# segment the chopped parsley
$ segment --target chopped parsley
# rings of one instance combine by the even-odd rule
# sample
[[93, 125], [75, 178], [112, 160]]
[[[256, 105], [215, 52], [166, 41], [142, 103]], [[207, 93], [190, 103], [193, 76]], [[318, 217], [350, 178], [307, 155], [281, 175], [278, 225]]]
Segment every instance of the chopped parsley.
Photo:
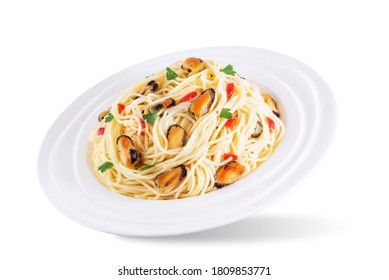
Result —
[[148, 122], [147, 123], [151, 124], [155, 122], [157, 118], [159, 113], [162, 110], [158, 110], [154, 112], [155, 113], [145, 114], [141, 117]]
[[232, 117], [231, 109], [229, 108], [222, 108], [220, 115], [221, 118], [229, 119], [233, 118]]
[[156, 165], [144, 165], [139, 168], [138, 169], [138, 170], [142, 171], [140, 170], [145, 170], [153, 167]]
[[101, 173], [102, 173], [109, 169], [113, 167], [113, 163], [111, 162], [105, 162], [99, 166], [98, 169]]
[[166, 76], [167, 80], [172, 80], [178, 77], [178, 74], [168, 67], [166, 69]]
[[110, 113], [108, 113], [108, 114], [104, 119], [106, 123], [107, 123], [113, 120], [114, 118], [114, 116]]
[[221, 72], [223, 72], [228, 75], [235, 75], [236, 72], [234, 70], [232, 65], [230, 64], [229, 64], [224, 68], [220, 69]]

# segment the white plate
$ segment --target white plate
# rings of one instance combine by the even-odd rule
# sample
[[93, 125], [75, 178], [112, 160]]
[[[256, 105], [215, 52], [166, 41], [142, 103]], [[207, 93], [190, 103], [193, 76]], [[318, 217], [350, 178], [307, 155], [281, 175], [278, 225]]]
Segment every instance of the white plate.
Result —
[[[310, 68], [297, 60], [275, 52], [255, 48], [239, 47], [215, 47], [184, 51], [155, 58], [128, 68], [106, 79], [83, 94], [62, 113], [49, 130], [42, 144], [39, 156], [38, 167], [39, 178], [44, 189], [49, 198], [59, 210], [72, 219], [84, 225], [94, 229], [115, 234], [137, 236], [161, 236], [176, 235], [200, 231], [221, 226], [244, 218], [266, 208], [291, 191], [296, 184], [313, 166], [319, 159], [330, 142], [336, 117], [334, 100], [326, 83]], [[232, 185], [200, 197], [166, 201], [151, 201], [131, 198], [117, 194], [105, 188], [95, 177], [88, 161], [88, 137], [92, 130], [99, 112], [109, 107], [122, 91], [145, 77], [175, 62], [193, 56], [219, 61], [222, 65], [232, 64], [235, 70], [255, 84], [260, 84], [269, 89], [279, 105], [282, 117], [286, 124], [286, 134], [272, 156], [261, 167], [245, 178]]]

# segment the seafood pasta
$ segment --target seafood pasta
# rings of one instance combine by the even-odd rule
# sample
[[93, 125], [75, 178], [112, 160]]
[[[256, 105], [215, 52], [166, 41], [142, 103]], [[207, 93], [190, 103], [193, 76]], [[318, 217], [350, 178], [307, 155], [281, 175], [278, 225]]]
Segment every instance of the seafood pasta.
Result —
[[259, 88], [239, 75], [230, 64], [224, 67], [213, 61], [207, 61], [192, 57], [182, 61], [175, 63], [124, 91], [111, 107], [98, 115], [98, 123], [90, 138], [93, 145], [92, 161], [94, 170], [102, 183], [111, 190], [121, 194], [137, 198], [150, 199], [173, 199], [197, 196], [232, 184], [258, 168], [271, 154], [283, 135], [285, 128], [274, 100], [266, 93], [260, 92]]

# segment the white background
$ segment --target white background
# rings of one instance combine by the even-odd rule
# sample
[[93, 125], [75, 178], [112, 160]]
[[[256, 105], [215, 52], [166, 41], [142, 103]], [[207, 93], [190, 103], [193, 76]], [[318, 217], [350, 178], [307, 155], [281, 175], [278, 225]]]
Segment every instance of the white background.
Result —
[[[0, 8], [1, 50], [0, 54], [1, 134], [0, 172], [1, 258], [0, 279], [127, 279], [117, 276], [117, 269], [124, 265], [150, 267], [169, 266], [210, 268], [214, 266], [270, 266], [272, 275], [263, 279], [389, 279], [388, 261], [389, 241], [388, 217], [389, 209], [388, 149], [389, 75], [388, 10], [382, 1], [175, 1], [39, 1], [1, 1]], [[36, 161], [40, 144], [47, 130], [61, 112], [84, 91], [108, 76], [131, 65], [159, 55], [192, 48], [222, 45], [233, 45], [257, 47], [278, 51], [301, 60], [319, 72], [333, 90], [339, 110], [339, 118], [336, 124], [337, 134], [330, 149], [323, 159], [290, 196], [258, 215], [225, 227], [201, 233], [169, 238], [126, 238], [98, 232], [84, 227], [70, 220], [57, 211], [45, 196], [37, 180]], [[146, 276], [132, 279], [151, 279]]]

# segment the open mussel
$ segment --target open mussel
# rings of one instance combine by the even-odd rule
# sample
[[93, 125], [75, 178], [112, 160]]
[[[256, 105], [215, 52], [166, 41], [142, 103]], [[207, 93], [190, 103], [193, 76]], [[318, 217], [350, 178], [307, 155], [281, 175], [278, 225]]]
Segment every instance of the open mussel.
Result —
[[190, 76], [199, 72], [205, 69], [205, 64], [203, 60], [199, 58], [191, 57], [189, 58], [188, 58], [182, 63], [181, 68], [185, 76]]
[[125, 135], [120, 135], [117, 139], [116, 143], [118, 148], [119, 155], [121, 163], [128, 168], [133, 169], [137, 169], [141, 164], [141, 155], [139, 151], [135, 146], [132, 140], [129, 136]]
[[188, 109], [188, 113], [195, 119], [197, 119], [206, 114], [209, 110], [213, 102], [215, 97], [215, 93], [214, 89], [210, 88], [202, 92], [197, 98], [192, 101]]
[[170, 126], [167, 132], [167, 135], [168, 149], [174, 149], [182, 147], [186, 144], [187, 140], [187, 134], [185, 130], [179, 125], [178, 124], [174, 124]]
[[158, 188], [173, 187], [171, 188], [178, 186], [181, 181], [186, 177], [187, 173], [187, 171], [184, 165], [180, 165], [178, 166], [170, 169], [163, 172], [156, 176], [154, 182], [156, 187]]
[[233, 183], [240, 179], [245, 170], [245, 167], [235, 161], [231, 161], [229, 162], [223, 166], [219, 167], [215, 175], [215, 185], [217, 188], [221, 188], [225, 186]]
[[275, 101], [267, 94], [262, 94], [262, 98], [263, 97], [266, 104], [269, 105], [269, 106], [272, 110], [274, 114], [278, 117], [280, 117], [280, 114], [277, 108]]
[[175, 105], [176, 104], [174, 99], [170, 98], [168, 98], [157, 104], [156, 104], [149, 108], [149, 112], [152, 113], [153, 113], [159, 110], [162, 112], [163, 112], [167, 109]]

